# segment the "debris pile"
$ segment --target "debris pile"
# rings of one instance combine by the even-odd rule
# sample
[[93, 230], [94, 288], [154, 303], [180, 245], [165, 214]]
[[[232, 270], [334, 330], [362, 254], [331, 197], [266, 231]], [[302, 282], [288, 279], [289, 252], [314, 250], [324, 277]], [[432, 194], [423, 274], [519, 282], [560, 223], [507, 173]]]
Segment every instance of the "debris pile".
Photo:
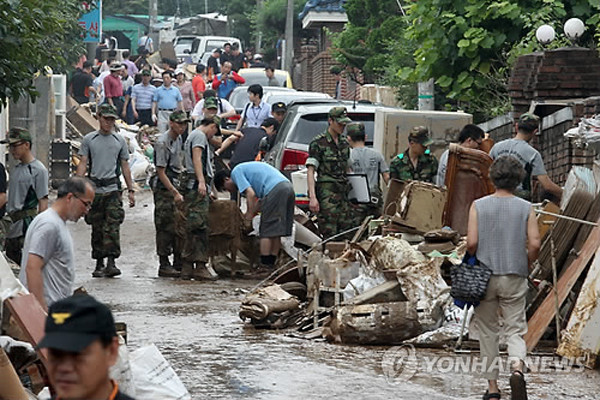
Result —
[[[450, 295], [449, 267], [460, 264], [466, 250], [465, 236], [443, 224], [443, 209], [449, 210], [444, 190], [425, 183], [392, 181], [386, 198], [384, 218], [361, 225], [351, 242], [318, 242], [306, 250], [299, 249], [297, 262], [247, 295], [241, 306], [240, 316], [256, 327], [280, 329], [287, 326], [305, 339], [324, 338], [335, 343], [380, 344], [388, 345], [402, 343], [433, 347], [461, 347], [463, 339], [476, 340], [479, 335], [470, 324], [474, 309], [471, 305], [456, 305]], [[531, 272], [527, 312], [529, 331], [525, 338], [530, 352], [537, 346], [558, 348], [558, 353], [588, 367], [597, 367], [600, 350], [600, 310], [598, 298], [600, 291], [600, 228], [597, 224], [600, 214], [599, 187], [591, 170], [575, 166], [569, 176], [561, 206], [546, 202], [535, 206], [543, 242], [538, 261]], [[462, 227], [469, 207], [454, 207], [454, 219]], [[369, 235], [364, 241], [356, 242], [369, 227]], [[484, 184], [481, 195], [489, 191]]]

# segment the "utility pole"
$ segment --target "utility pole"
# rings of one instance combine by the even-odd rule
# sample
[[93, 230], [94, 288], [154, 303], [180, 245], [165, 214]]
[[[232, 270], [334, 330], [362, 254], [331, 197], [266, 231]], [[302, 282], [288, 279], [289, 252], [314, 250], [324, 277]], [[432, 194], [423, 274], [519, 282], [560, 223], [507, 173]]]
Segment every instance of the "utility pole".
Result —
[[157, 23], [157, 18], [158, 14], [157, 9], [157, 0], [149, 0], [149, 25], [148, 32], [149, 30], [149, 35], [153, 40], [155, 44], [155, 50], [159, 48], [159, 40], [158, 35], [155, 31]]
[[287, 70], [291, 75], [293, 71], [293, 56], [294, 42], [293, 38], [294, 34], [293, 29], [294, 15], [294, 0], [287, 0], [286, 26], [285, 27], [285, 44], [282, 65], [282, 69]]
[[[262, 33], [259, 31], [257, 34], [255, 49], [255, 53], [257, 53], [261, 50], [262, 44]], [[257, 7], [256, 5], [257, 13], [258, 13], [262, 7], [262, 0], [257, 0]]]
[[434, 79], [432, 78], [427, 81], [418, 83], [418, 110], [423, 110], [425, 111], [434, 110], [435, 107], [434, 102]]

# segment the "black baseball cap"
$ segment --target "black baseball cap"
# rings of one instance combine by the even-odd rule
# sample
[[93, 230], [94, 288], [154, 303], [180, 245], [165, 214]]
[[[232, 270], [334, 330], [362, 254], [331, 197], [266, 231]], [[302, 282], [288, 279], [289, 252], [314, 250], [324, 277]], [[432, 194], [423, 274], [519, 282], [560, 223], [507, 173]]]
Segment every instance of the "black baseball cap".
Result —
[[283, 102], [277, 102], [272, 105], [272, 112], [281, 112], [281, 111], [285, 112], [287, 111], [287, 107], [285, 103]]
[[45, 335], [38, 345], [38, 348], [49, 348], [76, 353], [80, 352], [96, 340], [103, 338], [111, 338], [116, 336], [115, 323], [111, 312], [107, 306], [99, 302], [91, 296], [81, 294], [65, 298], [56, 302], [50, 306], [45, 326]]

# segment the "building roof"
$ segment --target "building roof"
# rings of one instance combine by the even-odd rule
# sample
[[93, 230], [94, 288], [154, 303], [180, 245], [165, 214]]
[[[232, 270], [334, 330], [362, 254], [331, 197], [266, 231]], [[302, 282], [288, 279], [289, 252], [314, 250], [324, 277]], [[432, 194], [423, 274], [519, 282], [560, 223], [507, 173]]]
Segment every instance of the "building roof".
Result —
[[303, 11], [299, 14], [299, 18], [302, 19], [310, 12], [317, 12], [340, 13], [345, 13], [343, 6], [346, 2], [346, 0], [308, 0], [305, 5]]

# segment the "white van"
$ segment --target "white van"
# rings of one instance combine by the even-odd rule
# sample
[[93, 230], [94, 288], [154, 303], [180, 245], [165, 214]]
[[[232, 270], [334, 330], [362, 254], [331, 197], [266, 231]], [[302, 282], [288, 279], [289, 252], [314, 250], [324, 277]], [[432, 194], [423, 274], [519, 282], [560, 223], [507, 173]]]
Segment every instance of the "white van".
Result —
[[203, 59], [203, 55], [211, 53], [213, 49], [218, 48], [222, 49], [225, 43], [236, 43], [240, 46], [240, 51], [243, 52], [242, 46], [240, 40], [234, 37], [214, 36], [199, 36], [187, 35], [176, 37], [173, 44], [177, 58], [179, 63], [185, 62], [195, 64], [199, 62]]

